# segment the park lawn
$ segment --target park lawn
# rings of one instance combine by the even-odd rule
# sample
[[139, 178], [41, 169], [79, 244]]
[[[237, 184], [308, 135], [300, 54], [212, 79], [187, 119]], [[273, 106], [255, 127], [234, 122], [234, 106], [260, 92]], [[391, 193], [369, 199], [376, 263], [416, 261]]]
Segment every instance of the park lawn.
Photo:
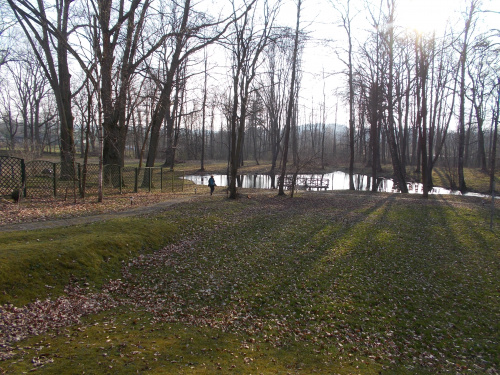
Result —
[[[46, 244], [58, 238], [61, 247], [78, 230], [86, 233], [88, 242], [72, 241], [75, 270], [92, 288], [81, 291], [81, 298], [98, 290], [115, 303], [97, 313], [85, 316], [76, 324], [58, 328], [2, 347], [8, 358], [0, 363], [0, 372], [21, 373], [36, 369], [38, 373], [169, 374], [253, 373], [432, 374], [439, 372], [462, 373], [494, 373], [499, 371], [500, 293], [500, 223], [498, 206], [490, 229], [490, 203], [479, 198], [432, 196], [425, 201], [422, 197], [353, 192], [301, 193], [291, 199], [267, 194], [246, 196], [235, 201], [216, 196], [177, 206], [157, 216], [107, 222], [102, 231], [92, 226], [28, 233], [25, 242]], [[116, 233], [126, 234], [135, 251], [123, 252], [111, 269], [79, 260], [93, 253], [101, 254], [107, 246], [95, 239], [108, 232], [113, 252], [122, 252]], [[15, 236], [1, 234], [2, 248], [12, 246], [22, 259], [35, 259], [42, 267], [50, 258], [36, 256], [37, 250], [25, 245]], [[162, 233], [162, 229], [171, 228], [171, 234], [145, 246], [145, 239]], [[33, 296], [20, 288], [11, 302], [24, 301]], [[113, 280], [107, 284], [103, 281], [108, 273]], [[63, 277], [52, 282], [65, 283]]]
[[98, 287], [112, 278], [119, 278], [122, 261], [159, 247], [176, 238], [178, 229], [176, 223], [167, 224], [153, 220], [142, 220], [135, 217], [96, 223], [85, 226], [72, 226], [63, 228], [29, 232], [0, 233], [0, 304], [12, 303], [18, 306], [43, 298], [60, 295], [71, 280], [89, 282]]

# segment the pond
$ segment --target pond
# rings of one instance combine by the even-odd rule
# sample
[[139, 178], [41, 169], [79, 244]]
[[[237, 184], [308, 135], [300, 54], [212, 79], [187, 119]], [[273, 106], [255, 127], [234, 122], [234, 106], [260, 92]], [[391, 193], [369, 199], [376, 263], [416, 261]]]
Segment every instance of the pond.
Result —
[[[349, 190], [349, 174], [340, 171], [323, 174], [302, 174], [297, 176], [298, 182], [298, 188], [313, 190]], [[237, 179], [237, 186], [243, 188], [254, 188], [271, 189], [271, 176], [264, 174], [249, 174], [247, 175], [239, 175]], [[370, 177], [366, 175], [355, 174], [354, 177], [355, 190], [366, 191], [371, 190]], [[377, 191], [397, 193], [399, 190], [395, 188], [393, 179], [377, 178]], [[208, 185], [209, 175], [202, 176], [194, 175], [188, 175], [185, 178], [199, 185]], [[408, 183], [409, 193], [423, 193], [422, 183]], [[440, 187], [435, 187], [429, 194], [459, 194], [461, 193]], [[217, 186], [228, 186], [228, 176], [224, 175], [214, 175]], [[277, 176], [276, 178], [276, 187], [277, 185]]]

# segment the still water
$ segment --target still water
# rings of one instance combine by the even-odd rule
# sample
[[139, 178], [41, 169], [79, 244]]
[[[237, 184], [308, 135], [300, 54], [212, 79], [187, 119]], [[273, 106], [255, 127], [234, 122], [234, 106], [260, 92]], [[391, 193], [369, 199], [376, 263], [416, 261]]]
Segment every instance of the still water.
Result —
[[[312, 179], [321, 182], [321, 186], [327, 186], [325, 190], [349, 190], [349, 174], [339, 171], [323, 174], [308, 174], [298, 175], [298, 179]], [[251, 174], [247, 175], [239, 175], [237, 181], [237, 186], [243, 188], [257, 188], [270, 189], [272, 185], [270, 176], [261, 174]], [[368, 191], [371, 185], [369, 176], [364, 175], [356, 174], [354, 177], [355, 190]], [[395, 193], [400, 191], [394, 188], [394, 183], [392, 179], [379, 178], [377, 180], [378, 192], [391, 192]], [[199, 185], [207, 185], [210, 175], [204, 176], [190, 175], [185, 178]], [[228, 186], [228, 179], [226, 175], [213, 175], [217, 186]], [[409, 193], [423, 193], [422, 184], [416, 183], [408, 183]], [[456, 192], [444, 188], [436, 187], [429, 193], [434, 194], [461, 194]], [[309, 188], [312, 190], [319, 190], [315, 188]], [[276, 187], [277, 185], [277, 177], [276, 179]]]

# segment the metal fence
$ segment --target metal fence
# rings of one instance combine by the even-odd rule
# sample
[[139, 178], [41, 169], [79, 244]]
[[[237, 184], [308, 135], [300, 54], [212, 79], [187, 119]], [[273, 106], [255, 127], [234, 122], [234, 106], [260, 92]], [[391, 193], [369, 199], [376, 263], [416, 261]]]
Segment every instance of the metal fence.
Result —
[[0, 195], [10, 195], [13, 191], [18, 190], [22, 190], [26, 179], [26, 173], [24, 160], [19, 158], [12, 157], [0, 156]]
[[[32, 197], [63, 196], [75, 193], [81, 196], [97, 195], [99, 183], [99, 164], [89, 164], [85, 166], [79, 163], [75, 164], [74, 178], [63, 178], [61, 171], [61, 164], [40, 160], [26, 162], [19, 158], [4, 156], [0, 156], [0, 196], [10, 196], [13, 192], [18, 191], [25, 197]], [[140, 191], [157, 192], [178, 192], [184, 190], [184, 171], [172, 171], [167, 168], [154, 167], [150, 168], [122, 167], [115, 165], [104, 165], [103, 170], [103, 194], [107, 195], [131, 193], [136, 193]]]

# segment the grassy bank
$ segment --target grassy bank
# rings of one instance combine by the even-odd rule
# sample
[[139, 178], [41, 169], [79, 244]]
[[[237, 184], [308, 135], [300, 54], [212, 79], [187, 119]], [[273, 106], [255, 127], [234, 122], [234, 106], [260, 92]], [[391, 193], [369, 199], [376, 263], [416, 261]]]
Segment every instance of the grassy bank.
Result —
[[[267, 373], [414, 374], [499, 372], [500, 301], [500, 211], [496, 208], [493, 232], [489, 227], [489, 208], [481, 199], [433, 196], [427, 200], [409, 196], [345, 192], [301, 194], [292, 199], [263, 194], [232, 201], [216, 196], [177, 206], [158, 216], [128, 219], [80, 227], [30, 233], [25, 237], [0, 234], [0, 248], [9, 250], [9, 266], [2, 268], [1, 290], [10, 282], [8, 296], [14, 303], [33, 299], [32, 291], [14, 286], [30, 273], [32, 279], [43, 278], [48, 268], [52, 278], [37, 283], [42, 294], [43, 284], [51, 285], [55, 297], [71, 272], [95, 287], [81, 292], [80, 300], [92, 292], [102, 291], [104, 298], [114, 301], [114, 306], [82, 318], [78, 323], [4, 346], [8, 358], [0, 363], [0, 371], [17, 374], [36, 368], [38, 373], [142, 373], [161, 374], [184, 373]], [[26, 288], [38, 287], [33, 280]], [[107, 276], [115, 281], [106, 284]]]
[[89, 282], [99, 287], [110, 278], [118, 278], [122, 261], [163, 246], [174, 239], [178, 230], [178, 223], [128, 218], [83, 226], [78, 226], [31, 232], [0, 233], [0, 304], [11, 303], [20, 305], [47, 297], [60, 295], [65, 287], [71, 280]]

